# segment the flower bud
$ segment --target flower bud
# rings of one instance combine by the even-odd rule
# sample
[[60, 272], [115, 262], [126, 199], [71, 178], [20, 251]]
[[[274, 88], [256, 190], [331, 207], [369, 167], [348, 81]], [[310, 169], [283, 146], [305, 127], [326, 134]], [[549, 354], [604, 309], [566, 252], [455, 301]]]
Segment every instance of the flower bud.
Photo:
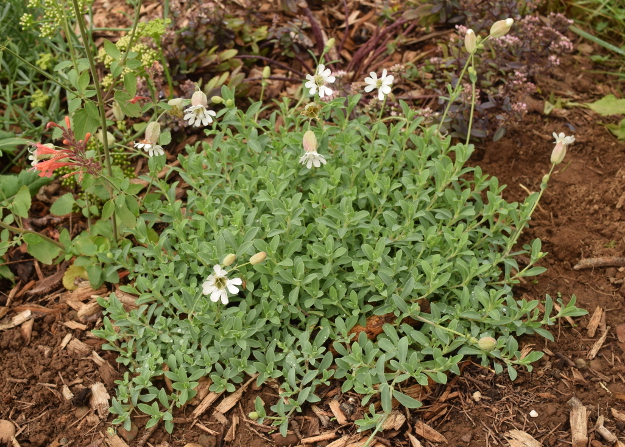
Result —
[[212, 96], [211, 98], [211, 102], [217, 104], [223, 103], [223, 98], [219, 96]]
[[259, 252], [251, 257], [250, 259], [250, 263], [251, 265], [255, 265], [260, 263], [264, 261], [266, 258], [266, 252]]
[[226, 106], [230, 108], [234, 106], [234, 101], [232, 99], [228, 99], [225, 104], [226, 104]]
[[542, 183], [548, 183], [549, 179], [550, 179], [550, 175], [549, 174], [545, 174], [542, 179]]
[[175, 98], [168, 101], [168, 105], [172, 108], [169, 110], [169, 114], [175, 117], [182, 118], [183, 115], [182, 111], [185, 99], [181, 98]]
[[205, 93], [201, 91], [196, 91], [192, 96], [191, 102], [192, 106], [202, 106], [206, 107], [207, 105], [207, 97]]
[[478, 346], [482, 349], [486, 351], [491, 351], [496, 347], [497, 343], [496, 339], [492, 337], [482, 337], [478, 342]]
[[231, 253], [232, 254], [229, 254], [224, 258], [223, 263], [224, 266], [229, 266], [234, 263], [234, 262], [236, 259], [236, 255]]
[[466, 49], [468, 53], [472, 54], [476, 51], [477, 41], [476, 35], [472, 29], [468, 29], [464, 40], [465, 49]]
[[558, 142], [554, 148], [551, 155], [551, 163], [556, 164], [560, 164], [563, 160], [566, 154], [566, 146], [567, 145], [562, 142]]
[[307, 131], [306, 131], [303, 137], [303, 142], [304, 150], [307, 152], [316, 152], [318, 145], [316, 137], [313, 131], [309, 130]]
[[160, 130], [160, 125], [158, 122], [154, 121], [149, 123], [146, 128], [145, 134], [146, 140], [147, 141], [151, 144], [155, 144], [158, 142], [160, 135], [161, 131]]
[[112, 112], [116, 120], [119, 121], [123, 120], [125, 117], [125, 115], [117, 101], [113, 101], [112, 108]]
[[[109, 147], [113, 145], [115, 143], [115, 139], [114, 135], [107, 131], [106, 133], [107, 137], [107, 144]], [[103, 144], [104, 142], [103, 134], [102, 129], [99, 129], [96, 135], [99, 141]]]
[[271, 74], [271, 70], [269, 66], [265, 66], [262, 73], [263, 78], [265, 78], [265, 79], [269, 78]]
[[334, 47], [335, 43], [335, 38], [330, 38], [327, 42], [325, 46], [326, 50], [329, 50]]
[[259, 418], [259, 414], [257, 412], [253, 411], [248, 414], [249, 419], [254, 420], [255, 420]]
[[508, 18], [508, 19], [495, 22], [492, 26], [490, 30], [490, 36], [493, 38], [498, 38], [506, 35], [509, 31], [514, 22], [513, 18]]

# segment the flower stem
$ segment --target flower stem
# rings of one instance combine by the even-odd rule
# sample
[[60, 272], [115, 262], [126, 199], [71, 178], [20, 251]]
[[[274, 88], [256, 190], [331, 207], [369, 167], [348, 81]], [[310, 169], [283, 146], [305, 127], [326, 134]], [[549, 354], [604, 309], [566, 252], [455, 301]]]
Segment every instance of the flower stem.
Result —
[[[89, 63], [91, 73], [95, 87], [103, 135], [102, 142], [105, 158], [105, 163], [108, 175], [112, 178], [113, 176], [111, 159], [108, 144], [108, 139], [106, 136], [107, 128], [102, 91], [99, 81], [91, 46], [92, 43], [91, 36], [87, 34], [84, 20], [78, 4], [78, 0], [72, 0], [77, 21]], [[116, 242], [118, 238], [115, 211], [111, 216], [113, 233]]]
[[5, 223], [0, 220], [0, 227], [4, 228], [15, 233], [22, 234], [33, 234], [38, 236], [50, 243], [51, 243], [64, 250], [65, 250], [65, 246], [61, 243], [50, 238], [40, 233], [31, 230], [23, 229], [11, 226]]

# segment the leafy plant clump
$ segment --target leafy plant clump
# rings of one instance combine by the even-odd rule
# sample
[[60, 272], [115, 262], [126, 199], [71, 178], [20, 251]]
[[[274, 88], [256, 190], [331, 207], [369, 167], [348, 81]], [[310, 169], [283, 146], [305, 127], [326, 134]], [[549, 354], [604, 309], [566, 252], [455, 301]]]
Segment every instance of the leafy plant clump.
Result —
[[[145, 211], [127, 231], [138, 243], [125, 239], [119, 248], [104, 247], [97, 255], [103, 271], [127, 270], [129, 283], [119, 289], [139, 296], [136, 310], [126, 310], [115, 293], [99, 302], [106, 310], [105, 325], [94, 333], [107, 340], [103, 348], [118, 351], [118, 361], [128, 368], [112, 403], [117, 422], [130, 426], [130, 414], [135, 407], [151, 416], [148, 426], [164, 419], [167, 430], [173, 430], [172, 411], [195, 396], [200, 377], [211, 377], [211, 392], [231, 391], [250, 374], [259, 384], [278, 381], [281, 396], [268, 410], [258, 398], [255, 417], [272, 419], [285, 435], [289, 416], [306, 404], [320, 401], [314, 390], [331, 379], [342, 379], [342, 392], [352, 390], [362, 395], [362, 406], [380, 398], [382, 413], [370, 405], [370, 414], [358, 422], [362, 430], [373, 427], [390, 413], [392, 398], [412, 409], [422, 404], [399, 388], [416, 384], [445, 383], [449, 373], [459, 374], [458, 364], [464, 356], [475, 355], [500, 373], [505, 367], [512, 379], [517, 365], [528, 367], [543, 354], [520, 350], [515, 336], [536, 333], [552, 338], [542, 325], [553, 323], [551, 297], [547, 297], [544, 315], [538, 311], [538, 301], [515, 300], [511, 287], [521, 278], [539, 274], [545, 269], [533, 265], [544, 256], [539, 239], [519, 251], [512, 251], [541, 194], [535, 192], [522, 203], [507, 203], [502, 197], [503, 186], [476, 167], [465, 166], [474, 146], [440, 139], [435, 128], [421, 128], [422, 120], [402, 101], [403, 114], [386, 122], [361, 115], [349, 121], [361, 95], [319, 104], [318, 117], [307, 122], [286, 100], [266, 119], [253, 119], [263, 105], [257, 101], [246, 112], [234, 107], [234, 92], [223, 86], [223, 107], [207, 137], [178, 157], [180, 181], [153, 180], [156, 192], [145, 197]], [[217, 264], [227, 266], [229, 283], [240, 284], [241, 291], [225, 300], [227, 305], [212, 302], [202, 293]], [[323, 168], [310, 170], [298, 164], [303, 140], [328, 158]], [[358, 330], [372, 315], [383, 316], [389, 321], [374, 341]], [[580, 314], [573, 298], [555, 317]], [[529, 253], [531, 263], [521, 270], [513, 256]], [[246, 263], [257, 252], [266, 252], [264, 263]], [[173, 392], [157, 385], [163, 376], [170, 380]], [[186, 203], [176, 199], [176, 189], [185, 186]], [[281, 114], [285, 125], [275, 126]]]

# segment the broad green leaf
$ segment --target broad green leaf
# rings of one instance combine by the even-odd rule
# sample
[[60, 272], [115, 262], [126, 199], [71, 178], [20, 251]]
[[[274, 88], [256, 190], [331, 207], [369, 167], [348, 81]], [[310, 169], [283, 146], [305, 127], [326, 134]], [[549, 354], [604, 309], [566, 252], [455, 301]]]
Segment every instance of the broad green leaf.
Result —
[[610, 94], [599, 100], [593, 103], [587, 103], [586, 105], [591, 109], [603, 116], [622, 114], [625, 114], [625, 99], [617, 99], [614, 95]]
[[44, 239], [39, 235], [28, 233], [23, 236], [24, 240], [27, 244], [27, 252], [44, 264], [52, 264], [54, 259], [61, 253], [61, 248]]
[[49, 212], [58, 216], [66, 215], [71, 213], [74, 205], [76, 203], [72, 193], [67, 193], [56, 200], [52, 205]]
[[21, 217], [26, 218], [28, 217], [28, 212], [30, 208], [31, 204], [31, 194], [27, 186], [22, 186], [16, 195], [12, 204], [12, 207], [15, 214]]

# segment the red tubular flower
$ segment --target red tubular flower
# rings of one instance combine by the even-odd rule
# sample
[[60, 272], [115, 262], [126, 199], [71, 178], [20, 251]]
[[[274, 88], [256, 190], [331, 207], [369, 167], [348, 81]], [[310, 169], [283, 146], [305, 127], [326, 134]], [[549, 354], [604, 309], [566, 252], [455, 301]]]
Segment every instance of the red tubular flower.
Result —
[[60, 167], [67, 166], [78, 166], [77, 163], [65, 162], [61, 162], [56, 159], [53, 159], [41, 162], [40, 162], [33, 168], [40, 171], [39, 174], [40, 177], [52, 177], [54, 170]]

